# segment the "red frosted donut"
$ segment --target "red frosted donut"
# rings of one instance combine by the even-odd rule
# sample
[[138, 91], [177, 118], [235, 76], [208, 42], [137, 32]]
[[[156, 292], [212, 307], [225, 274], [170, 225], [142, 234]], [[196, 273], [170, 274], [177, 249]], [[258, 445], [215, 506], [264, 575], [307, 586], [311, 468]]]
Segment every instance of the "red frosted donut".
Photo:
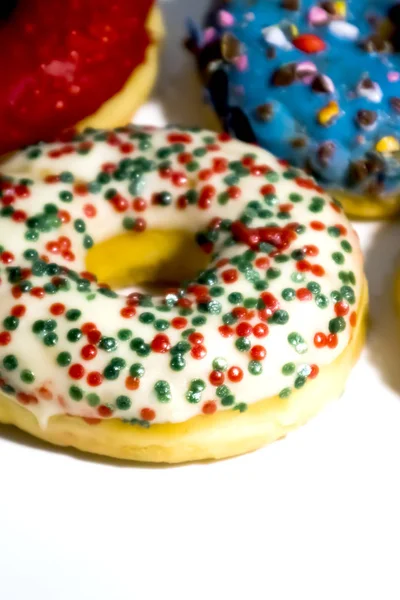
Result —
[[50, 3], [46, 0], [2, 0], [0, 8], [0, 43], [2, 50], [0, 57], [1, 89], [0, 98], [0, 154], [37, 141], [52, 139], [99, 109], [104, 103], [121, 90], [130, 76], [146, 60], [146, 53], [151, 41], [145, 25], [154, 0], [54, 0]]

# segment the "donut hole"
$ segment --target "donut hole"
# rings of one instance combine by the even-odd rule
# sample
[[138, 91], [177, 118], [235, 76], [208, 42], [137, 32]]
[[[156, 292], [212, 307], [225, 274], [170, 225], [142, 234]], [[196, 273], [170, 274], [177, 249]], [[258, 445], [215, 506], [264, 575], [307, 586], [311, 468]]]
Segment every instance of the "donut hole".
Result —
[[208, 265], [211, 257], [203, 252], [196, 242], [194, 234], [184, 230], [149, 230], [139, 233], [131, 232], [113, 237], [97, 244], [90, 249], [86, 257], [86, 269], [95, 274], [99, 281], [106, 283], [115, 289], [119, 289], [134, 285], [138, 285], [152, 290], [157, 288], [160, 292], [163, 288], [179, 285], [183, 280], [191, 279]]

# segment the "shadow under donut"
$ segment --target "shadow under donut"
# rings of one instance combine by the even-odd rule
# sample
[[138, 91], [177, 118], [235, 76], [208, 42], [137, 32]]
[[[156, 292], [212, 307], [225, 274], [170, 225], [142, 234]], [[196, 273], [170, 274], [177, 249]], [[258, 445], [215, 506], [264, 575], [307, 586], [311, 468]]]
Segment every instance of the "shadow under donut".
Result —
[[369, 336], [367, 350], [369, 359], [377, 368], [383, 381], [399, 394], [400, 391], [400, 317], [396, 314], [394, 296], [394, 283], [397, 272], [400, 267], [400, 223], [396, 222], [382, 223], [376, 231], [365, 255], [365, 268], [369, 286], [370, 299], [369, 312]]

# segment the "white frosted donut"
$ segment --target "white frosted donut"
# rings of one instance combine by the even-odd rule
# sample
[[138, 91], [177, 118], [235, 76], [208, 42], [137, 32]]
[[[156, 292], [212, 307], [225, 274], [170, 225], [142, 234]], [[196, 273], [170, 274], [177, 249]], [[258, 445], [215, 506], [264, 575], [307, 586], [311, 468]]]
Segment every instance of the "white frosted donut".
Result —
[[[170, 462], [226, 456], [250, 450], [279, 437], [314, 414], [326, 400], [339, 395], [362, 342], [366, 290], [358, 238], [338, 205], [304, 174], [281, 163], [264, 150], [232, 140], [228, 136], [199, 130], [157, 129], [129, 127], [110, 132], [89, 130], [69, 142], [28, 147], [1, 164], [0, 231], [0, 418], [49, 441], [122, 458]], [[177, 269], [175, 280], [190, 272], [206, 258], [208, 265], [189, 282], [164, 294], [122, 295], [99, 283], [86, 270], [90, 267], [111, 282], [171, 278], [171, 270]], [[194, 238], [203, 252], [195, 251]]]

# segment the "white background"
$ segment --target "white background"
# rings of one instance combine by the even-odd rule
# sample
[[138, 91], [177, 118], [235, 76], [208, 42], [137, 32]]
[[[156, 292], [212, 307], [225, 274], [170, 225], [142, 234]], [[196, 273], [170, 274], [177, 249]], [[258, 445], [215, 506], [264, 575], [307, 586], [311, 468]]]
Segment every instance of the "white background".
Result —
[[[400, 329], [393, 313], [393, 277], [400, 249], [400, 226], [391, 224], [355, 224], [364, 245], [371, 296], [371, 319], [368, 345], [349, 382], [345, 395], [309, 424], [282, 441], [249, 455], [217, 463], [177, 467], [149, 468], [54, 449], [12, 429], [0, 426], [0, 600], [238, 600], [331, 600], [400, 600], [400, 581]], [[199, 19], [205, 4], [200, 0], [170, 0], [163, 3], [169, 37], [162, 64], [162, 77], [153, 101], [139, 113], [140, 122], [202, 124], [208, 122], [191, 61], [181, 50], [180, 41], [184, 33], [183, 17], [189, 13]]]

